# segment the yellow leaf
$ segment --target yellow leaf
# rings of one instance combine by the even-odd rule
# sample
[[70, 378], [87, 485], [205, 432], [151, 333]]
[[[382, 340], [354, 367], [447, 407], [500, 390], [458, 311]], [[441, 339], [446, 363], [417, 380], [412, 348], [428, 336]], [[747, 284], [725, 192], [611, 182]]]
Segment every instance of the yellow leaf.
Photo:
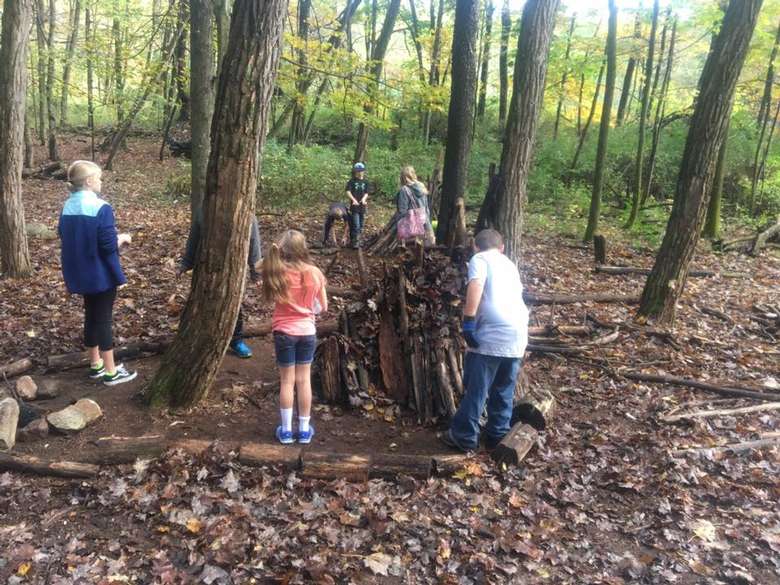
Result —
[[711, 542], [715, 540], [716, 536], [716, 530], [714, 525], [707, 520], [702, 519], [694, 523], [691, 527], [695, 535], [706, 542]]
[[160, 525], [162, 526], [158, 526], [156, 530], [160, 533], [167, 533], [171, 530], [170, 529], [168, 526]]
[[197, 534], [201, 531], [202, 525], [201, 521], [194, 517], [192, 517], [187, 521], [186, 526], [187, 530], [193, 534]]
[[31, 568], [31, 563], [27, 562], [24, 562], [19, 566], [17, 570], [17, 574], [21, 576], [26, 576], [29, 571]]

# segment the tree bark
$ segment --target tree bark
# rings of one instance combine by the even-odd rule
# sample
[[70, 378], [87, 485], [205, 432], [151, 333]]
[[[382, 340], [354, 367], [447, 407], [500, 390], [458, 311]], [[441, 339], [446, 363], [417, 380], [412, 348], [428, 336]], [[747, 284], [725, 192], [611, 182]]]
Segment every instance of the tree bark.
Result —
[[124, 86], [125, 82], [124, 71], [124, 52], [121, 26], [121, 22], [118, 17], [114, 17], [112, 24], [112, 38], [114, 46], [114, 61], [113, 65], [114, 87], [114, 95], [117, 121], [117, 125], [121, 124], [124, 120]]
[[772, 123], [770, 127], [763, 153], [759, 166], [758, 177], [761, 183], [761, 187], [759, 191], [756, 203], [756, 207], [759, 207], [763, 199], [764, 182], [766, 177], [766, 164], [771, 148], [773, 138], [780, 114], [780, 101], [779, 99], [775, 112]]
[[88, 126], [90, 134], [90, 146], [91, 160], [95, 161], [95, 134], [94, 111], [94, 70], [95, 48], [95, 32], [93, 26], [91, 9], [88, 6], [85, 11], [85, 36], [87, 67], [87, 104]]
[[216, 26], [217, 48], [217, 78], [219, 75], [223, 57], [229, 42], [229, 14], [227, 0], [214, 0], [213, 6]]
[[454, 234], [456, 227], [456, 210], [455, 203], [458, 198], [465, 197], [468, 175], [472, 135], [471, 128], [475, 98], [477, 61], [476, 56], [476, 46], [478, 22], [478, 0], [461, 0], [456, 5], [455, 25], [452, 44], [453, 73], [448, 118], [447, 139], [445, 153], [441, 194], [441, 203], [438, 217], [437, 240], [446, 243]]
[[599, 135], [599, 139], [595, 164], [594, 180], [588, 221], [583, 239], [586, 243], [591, 241], [598, 230], [598, 226], [604, 177], [604, 168], [606, 159], [616, 74], [617, 15], [618, 11], [615, 0], [609, 0], [609, 16], [606, 52], [607, 60], [607, 70], [604, 99], [601, 116]]
[[57, 161], [60, 159], [57, 145], [57, 121], [55, 112], [54, 91], [54, 75], [55, 69], [54, 38], [56, 27], [56, 4], [55, 0], [49, 0], [48, 9], [47, 54], [46, 101], [47, 99], [47, 116], [48, 120], [47, 129], [47, 135], [48, 155], [50, 160]]
[[730, 113], [729, 115], [729, 124], [727, 124], [723, 141], [718, 153], [711, 197], [708, 205], [705, 225], [703, 231], [702, 236], [708, 239], [715, 241], [720, 239], [721, 225], [721, 212], [723, 187], [725, 172], [725, 163], [728, 144], [728, 137], [730, 122]]
[[44, 59], [46, 43], [44, 6], [42, 0], [35, 0], [34, 10], [35, 14], [36, 30], [36, 37], [37, 57], [36, 61], [37, 69], [37, 85], [38, 89], [37, 116], [37, 134], [39, 142], [43, 146], [46, 142], [46, 72]]
[[774, 82], [774, 64], [780, 45], [780, 23], [778, 26], [769, 60], [762, 98], [760, 104], [756, 125], [760, 127], [765, 124], [770, 115], [770, 111], [772, 100], [772, 93]]
[[[638, 59], [636, 53], [638, 47], [634, 46], [631, 53], [627, 66], [621, 90], [621, 94], [618, 106], [616, 122], [617, 127], [622, 125], [626, 115], [633, 84], [634, 74]], [[641, 38], [641, 21], [640, 12], [637, 11], [634, 30], [634, 45], [638, 44]]]
[[289, 130], [288, 141], [288, 150], [303, 140], [305, 126], [305, 109], [306, 95], [310, 84], [306, 78], [307, 55], [309, 28], [309, 14], [311, 6], [311, 0], [298, 0], [298, 34], [300, 46], [297, 51], [299, 66], [297, 71], [296, 92], [293, 101], [292, 117]]
[[192, 163], [191, 168], [191, 223], [198, 221], [202, 216], [202, 207], [206, 182], [206, 173], [209, 159], [210, 129], [213, 111], [212, 80], [213, 65], [212, 50], [212, 0], [190, 0], [190, 12], [191, 16], [190, 37], [190, 87], [192, 115], [191, 122]]
[[[485, 24], [481, 66], [480, 73], [480, 85], [477, 109], [477, 118], [480, 120], [484, 119], [486, 104], [486, 97], [489, 78], [489, 69], [492, 31], [492, 25], [494, 9], [492, 0], [487, 0], [485, 8]], [[453, 72], [455, 71], [454, 54], [453, 56]], [[453, 80], [456, 75], [453, 73]]]
[[5, 0], [2, 17], [2, 36], [0, 40], [0, 262], [3, 273], [13, 278], [28, 276], [32, 271], [27, 241], [22, 194], [22, 174], [24, 150], [25, 98], [27, 79], [27, 53], [32, 15], [32, 0]]
[[[181, 34], [178, 38], [175, 51], [175, 76], [176, 98], [179, 109], [179, 121], [185, 122], [190, 120], [191, 112], [190, 96], [187, 92], [186, 79], [186, 73], [187, 35]], [[185, 29], [187, 21], [190, 19], [189, 2], [186, 0], [179, 0], [179, 7], [177, 28]]]
[[506, 253], [514, 262], [519, 259], [521, 243], [523, 210], [526, 194], [526, 187], [531, 164], [539, 117], [542, 107], [550, 44], [555, 23], [558, 0], [528, 0], [523, 10], [514, 75], [513, 92], [504, 140], [499, 172], [494, 180], [494, 206], [486, 197], [483, 206], [489, 204], [482, 220], [489, 226], [495, 227], [504, 236]]
[[654, 265], [643, 290], [639, 314], [646, 317], [656, 317], [660, 322], [669, 323], [674, 321], [676, 305], [684, 289], [690, 262], [694, 254], [708, 202], [715, 168], [715, 160], [725, 137], [731, 105], [737, 81], [743, 66], [762, 0], [731, 0], [719, 33], [701, 76], [701, 87], [692, 119], [682, 159], [674, 203], [663, 241]]
[[[441, 44], [444, 8], [444, 0], [439, 0], [438, 7], [438, 19], [434, 10], [434, 2], [432, 0], [430, 8], [431, 12], [431, 27], [434, 32], [434, 36], [432, 48], [430, 69], [428, 81], [430, 87], [434, 87], [440, 84], [440, 74]], [[426, 113], [423, 132], [425, 144], [430, 144], [431, 134], [430, 136], [433, 113], [430, 109]]]
[[626, 224], [627, 229], [632, 227], [638, 217], [640, 202], [642, 197], [644, 148], [647, 120], [649, 111], [654, 60], [655, 44], [659, 10], [659, 0], [654, 0], [651, 30], [648, 45], [648, 51], [645, 63], [644, 85], [639, 123], [639, 130], [632, 189], [632, 205], [629, 218]]
[[74, 55], [78, 37], [81, 7], [81, 0], [74, 0], [72, 17], [70, 20], [70, 32], [66, 48], [66, 56], [63, 70], [61, 100], [60, 101], [60, 125], [64, 126], [67, 122], [68, 101], [71, 70]]
[[564, 70], [562, 74], [560, 85], [559, 94], [553, 133], [553, 139], [557, 141], [560, 119], [562, 114], [562, 110], [569, 70], [569, 64], [571, 45], [576, 19], [576, 13], [574, 13], [571, 18], [567, 39], [564, 61]]
[[148, 389], [147, 397], [152, 404], [184, 407], [194, 405], [205, 396], [215, 379], [234, 327], [243, 294], [249, 241], [247, 237], [254, 208], [259, 162], [265, 140], [270, 106], [282, 38], [283, 22], [287, 4], [285, 0], [237, 0], [233, 9], [229, 44], [222, 67], [216, 98], [204, 209], [205, 213], [204, 234], [193, 276], [191, 293], [182, 316], [180, 327], [173, 343]]
[[508, 47], [512, 24], [509, 6], [509, 0], [504, 0], [502, 7], [501, 18], [501, 31], [499, 61], [499, 132], [503, 137], [507, 111], [508, 95]]

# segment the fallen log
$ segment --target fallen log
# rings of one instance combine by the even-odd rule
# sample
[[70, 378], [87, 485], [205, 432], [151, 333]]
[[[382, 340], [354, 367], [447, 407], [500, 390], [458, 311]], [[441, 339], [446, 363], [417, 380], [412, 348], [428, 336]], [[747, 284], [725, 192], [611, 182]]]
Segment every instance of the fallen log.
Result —
[[70, 478], [87, 478], [96, 476], [99, 470], [98, 465], [67, 461], [52, 461], [25, 455], [14, 455], [0, 452], [0, 470], [38, 474], [36, 475]]
[[253, 443], [248, 443], [241, 446], [239, 452], [239, 461], [245, 465], [254, 466], [281, 465], [290, 470], [299, 469], [301, 464], [301, 448], [292, 448], [288, 446]]
[[745, 389], [720, 386], [699, 381], [666, 375], [643, 374], [638, 372], [626, 372], [619, 374], [628, 379], [635, 381], [685, 386], [707, 391], [724, 396], [756, 399], [776, 402], [780, 401], [780, 394]]
[[551, 353], [567, 355], [576, 355], [582, 352], [585, 348], [575, 347], [569, 347], [545, 345], [530, 343], [526, 347], [526, 351], [528, 352]]
[[[650, 269], [634, 267], [624, 266], [596, 265], [595, 272], [610, 275], [649, 275], [651, 270]], [[712, 277], [716, 276], [716, 272], [705, 270], [691, 270], [688, 274], [689, 277]]]
[[304, 451], [301, 455], [301, 476], [306, 478], [330, 480], [337, 479], [345, 479], [349, 481], [364, 482], [368, 480], [371, 461], [370, 456], [343, 453]]
[[465, 454], [444, 454], [440, 455], [434, 455], [432, 459], [434, 473], [438, 476], [450, 476], [463, 468], [469, 459], [470, 457]]
[[431, 477], [433, 470], [433, 461], [431, 456], [421, 455], [417, 455], [391, 454], [376, 454], [372, 455], [369, 473], [369, 478], [378, 478], [394, 480], [401, 476], [408, 476], [416, 478], [425, 479]]
[[661, 416], [660, 421], [667, 423], [671, 423], [684, 420], [699, 418], [708, 418], [718, 416], [728, 416], [773, 410], [780, 410], [780, 402], [770, 402], [767, 403], [745, 407], [704, 411], [696, 411], [678, 414]]
[[523, 422], [518, 422], [511, 428], [509, 432], [501, 441], [491, 453], [491, 458], [500, 465], [517, 465], [521, 462], [536, 443], [538, 436], [536, 429], [529, 425]]
[[528, 328], [528, 332], [529, 336], [540, 337], [547, 337], [559, 334], [567, 336], [588, 336], [593, 332], [593, 328], [587, 325], [547, 325], [545, 326], [533, 326]]
[[33, 368], [33, 362], [28, 358], [24, 358], [0, 367], [0, 378], [4, 377], [8, 378], [19, 375]]
[[639, 295], [625, 295], [606, 293], [561, 294], [541, 293], [537, 293], [523, 292], [523, 298], [526, 304], [531, 305], [560, 304], [573, 304], [583, 302], [616, 303], [638, 304], [639, 300]]
[[531, 388], [513, 408], [511, 424], [513, 426], [520, 422], [528, 424], [538, 431], [544, 431], [554, 414], [556, 406], [556, 401], [551, 392], [545, 389], [535, 388]]
[[771, 448], [780, 446], [780, 437], [774, 437], [770, 438], [762, 439], [751, 441], [727, 444], [709, 447], [699, 447], [680, 449], [672, 451], [672, 456], [679, 456], [691, 453], [718, 452], [724, 452], [741, 453], [756, 449]]
[[93, 451], [88, 451], [80, 457], [82, 462], [98, 465], [116, 465], [133, 463], [138, 459], [155, 459], [168, 449], [168, 441], [159, 435], [149, 435], [138, 437], [119, 437], [115, 436], [98, 438], [92, 443], [98, 448]]

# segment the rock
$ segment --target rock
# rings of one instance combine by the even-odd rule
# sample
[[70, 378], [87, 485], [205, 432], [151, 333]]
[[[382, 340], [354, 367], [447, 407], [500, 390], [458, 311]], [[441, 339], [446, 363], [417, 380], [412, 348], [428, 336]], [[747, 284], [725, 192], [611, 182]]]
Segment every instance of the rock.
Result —
[[7, 396], [0, 401], [0, 450], [8, 450], [12, 449], [15, 443], [17, 427], [19, 416], [19, 406], [16, 400]]
[[54, 230], [53, 230], [44, 224], [40, 223], [33, 223], [35, 222], [26, 224], [26, 231], [28, 236], [32, 238], [38, 238], [46, 240], [56, 239], [57, 235]]
[[57, 430], [64, 433], [69, 433], [81, 431], [87, 426], [102, 416], [102, 412], [98, 404], [92, 400], [88, 399], [82, 399], [60, 411], [49, 414], [47, 418], [49, 424]]
[[54, 379], [42, 379], [38, 387], [37, 398], [40, 399], [47, 399], [56, 398], [60, 393], [60, 384], [58, 380]]
[[23, 400], [28, 401], [36, 400], [38, 389], [36, 382], [29, 376], [26, 375], [19, 378], [16, 382], [16, 391]]
[[23, 428], [18, 430], [16, 439], [20, 442], [30, 442], [47, 437], [49, 433], [49, 426], [45, 418], [40, 418], [31, 422]]

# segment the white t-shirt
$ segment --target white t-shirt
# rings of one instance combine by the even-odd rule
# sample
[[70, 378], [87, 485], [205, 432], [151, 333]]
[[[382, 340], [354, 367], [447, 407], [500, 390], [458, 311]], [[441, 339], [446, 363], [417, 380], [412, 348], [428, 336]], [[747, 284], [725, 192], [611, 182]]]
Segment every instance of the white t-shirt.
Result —
[[496, 248], [473, 255], [468, 266], [468, 281], [478, 280], [484, 283], [484, 290], [476, 316], [476, 328], [475, 337], [480, 347], [468, 349], [479, 354], [494, 356], [522, 358], [527, 344], [529, 315], [522, 296], [523, 288], [516, 265]]

